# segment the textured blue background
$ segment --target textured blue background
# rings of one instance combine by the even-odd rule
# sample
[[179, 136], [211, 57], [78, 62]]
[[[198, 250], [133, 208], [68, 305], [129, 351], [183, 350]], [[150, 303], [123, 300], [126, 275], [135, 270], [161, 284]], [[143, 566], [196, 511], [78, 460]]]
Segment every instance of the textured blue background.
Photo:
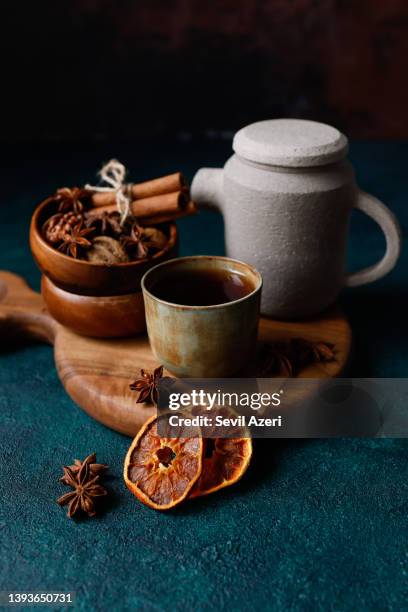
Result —
[[[55, 372], [51, 346], [5, 347], [0, 341], [1, 487], [0, 520], [1, 555], [0, 590], [76, 590], [78, 610], [215, 610], [221, 608], [283, 610], [407, 610], [408, 549], [406, 545], [408, 497], [407, 460], [408, 443], [403, 440], [257, 441], [254, 464], [242, 483], [220, 494], [186, 504], [168, 515], [157, 513], [138, 503], [124, 487], [121, 476], [123, 459], [130, 441], [91, 420], [64, 393]], [[24, 165], [13, 152], [4, 164], [0, 267], [22, 274], [37, 289], [40, 281], [27, 247], [27, 227], [34, 204], [59, 186], [90, 181], [102, 161], [116, 155], [128, 165], [135, 180], [183, 168], [190, 177], [200, 165], [216, 165], [228, 156], [229, 143], [213, 146], [137, 147], [101, 145], [98, 149], [26, 151]], [[355, 349], [351, 372], [355, 376], [408, 376], [406, 352], [408, 331], [407, 252], [405, 248], [399, 265], [388, 278], [372, 286], [346, 292], [342, 299], [355, 331]], [[54, 500], [64, 490], [57, 481], [61, 465], [94, 450], [111, 468], [107, 484], [113, 495], [105, 513], [92, 520], [71, 522]], [[408, 221], [405, 190], [408, 145], [404, 144], [356, 143], [351, 151], [360, 185], [383, 199], [398, 215], [406, 233]], [[180, 223], [182, 253], [222, 253], [222, 218], [207, 212]], [[357, 212], [353, 224], [349, 251], [351, 269], [374, 262], [382, 253], [385, 242], [376, 226]]]

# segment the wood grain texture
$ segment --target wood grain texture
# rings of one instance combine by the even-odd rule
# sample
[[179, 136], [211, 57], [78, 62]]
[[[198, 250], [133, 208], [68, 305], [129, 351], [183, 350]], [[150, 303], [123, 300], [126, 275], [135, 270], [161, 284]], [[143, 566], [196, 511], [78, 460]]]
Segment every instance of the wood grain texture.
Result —
[[[135, 393], [129, 390], [129, 385], [139, 373], [141, 367], [151, 369], [158, 365], [150, 349], [146, 336], [125, 339], [105, 340], [89, 338], [77, 335], [54, 321], [47, 311], [40, 295], [30, 289], [20, 276], [0, 270], [0, 334], [2, 345], [17, 334], [33, 339], [54, 344], [55, 361], [58, 374], [66, 391], [75, 402], [91, 416], [105, 425], [121, 433], [133, 436], [145, 420], [153, 414], [154, 407], [135, 404]], [[262, 318], [260, 326], [260, 342], [269, 342], [296, 337], [333, 343], [336, 348], [336, 362], [310, 366], [302, 372], [302, 376], [321, 378], [337, 376], [343, 371], [349, 355], [351, 343], [351, 332], [348, 322], [337, 307], [318, 318], [303, 322], [279, 322]]]

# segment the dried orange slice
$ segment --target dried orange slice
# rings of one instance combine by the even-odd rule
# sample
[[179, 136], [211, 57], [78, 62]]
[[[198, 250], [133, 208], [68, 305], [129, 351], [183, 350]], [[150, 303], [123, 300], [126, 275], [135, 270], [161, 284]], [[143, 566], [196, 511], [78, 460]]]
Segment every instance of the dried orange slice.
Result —
[[158, 433], [159, 420], [163, 419], [162, 426], [168, 427], [166, 415], [162, 415], [158, 417], [154, 415], [144, 424], [131, 444], [126, 457], [124, 467], [124, 480], [130, 491], [142, 502], [151, 508], [159, 510], [169, 510], [183, 501], [188, 495], [201, 474], [204, 445], [198, 427], [196, 437], [191, 437], [191, 426], [189, 429], [190, 437], [183, 437], [183, 428], [179, 429], [179, 437], [175, 438], [165, 437], [160, 437]]
[[205, 440], [205, 455], [203, 461], [202, 473], [190, 493], [189, 497], [194, 498], [212, 493], [224, 487], [229, 486], [235, 483], [243, 476], [249, 465], [252, 454], [252, 442], [251, 438], [233, 438], [229, 439], [219, 438]]

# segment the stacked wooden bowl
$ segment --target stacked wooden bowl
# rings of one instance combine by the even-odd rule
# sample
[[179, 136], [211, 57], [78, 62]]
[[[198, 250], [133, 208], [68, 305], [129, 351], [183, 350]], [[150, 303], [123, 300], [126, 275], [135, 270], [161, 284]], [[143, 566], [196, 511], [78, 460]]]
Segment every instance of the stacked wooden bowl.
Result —
[[33, 256], [42, 273], [42, 294], [50, 314], [60, 323], [83, 335], [98, 337], [123, 337], [137, 334], [145, 330], [145, 320], [143, 300], [140, 284], [141, 278], [148, 269], [157, 264], [177, 256], [178, 248], [178, 235], [175, 223], [163, 223], [160, 227], [169, 240], [163, 249], [146, 259], [110, 265], [100, 264], [72, 258], [56, 250], [46, 242], [42, 235], [42, 227], [45, 221], [57, 212], [57, 203], [46, 200], [36, 208], [32, 217], [30, 229], [30, 245]]

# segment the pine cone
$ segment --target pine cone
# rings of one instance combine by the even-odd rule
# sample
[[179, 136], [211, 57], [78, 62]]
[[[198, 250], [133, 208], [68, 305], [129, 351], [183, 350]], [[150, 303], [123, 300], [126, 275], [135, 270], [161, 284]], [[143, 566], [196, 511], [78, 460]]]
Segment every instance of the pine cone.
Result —
[[58, 213], [49, 218], [44, 224], [42, 230], [44, 236], [49, 243], [53, 245], [57, 244], [63, 241], [63, 236], [71, 231], [71, 229], [83, 221], [83, 215], [79, 213], [77, 214], [73, 212], [66, 213]]

